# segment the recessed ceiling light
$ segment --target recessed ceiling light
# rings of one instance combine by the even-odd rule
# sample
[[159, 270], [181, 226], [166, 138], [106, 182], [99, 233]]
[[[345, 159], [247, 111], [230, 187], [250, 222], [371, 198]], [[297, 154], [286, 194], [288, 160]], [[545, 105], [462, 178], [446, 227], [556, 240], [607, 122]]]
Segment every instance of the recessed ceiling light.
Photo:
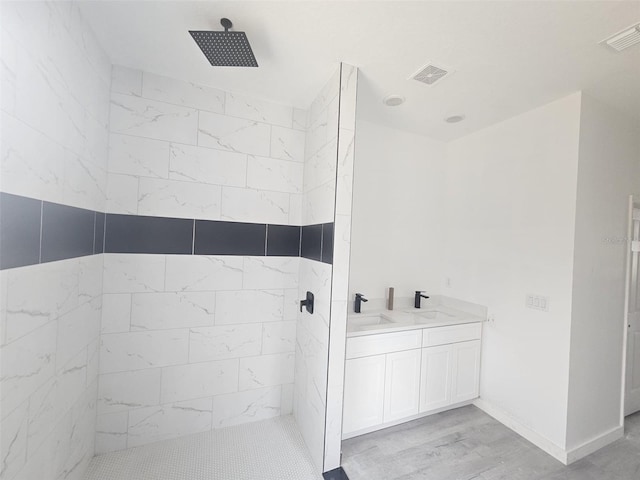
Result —
[[405, 98], [402, 96], [393, 94], [387, 96], [383, 99], [383, 103], [388, 106], [398, 106], [405, 102]]
[[447, 117], [443, 120], [448, 123], [458, 123], [464, 120], [465, 119], [465, 115], [452, 115]]

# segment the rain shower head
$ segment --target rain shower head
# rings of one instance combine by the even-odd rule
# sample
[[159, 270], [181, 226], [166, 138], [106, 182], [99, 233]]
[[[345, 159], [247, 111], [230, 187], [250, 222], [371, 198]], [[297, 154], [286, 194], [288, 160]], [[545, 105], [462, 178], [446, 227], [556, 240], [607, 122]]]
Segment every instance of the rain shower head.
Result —
[[220, 24], [226, 29], [223, 31], [188, 31], [191, 35], [212, 66], [258, 67], [258, 65], [246, 35], [244, 32], [230, 32], [228, 29], [232, 27], [232, 23], [229, 19], [223, 18]]

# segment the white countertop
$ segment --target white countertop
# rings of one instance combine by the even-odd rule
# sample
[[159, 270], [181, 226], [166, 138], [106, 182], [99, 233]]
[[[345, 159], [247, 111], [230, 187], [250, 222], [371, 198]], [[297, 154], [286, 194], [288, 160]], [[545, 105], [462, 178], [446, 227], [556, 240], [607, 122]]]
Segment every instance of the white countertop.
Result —
[[347, 337], [396, 332], [408, 330], [429, 328], [481, 322], [485, 321], [484, 317], [446, 306], [440, 305], [436, 306], [429, 306], [420, 309], [382, 310], [363, 313], [354, 313], [349, 316], [347, 322]]

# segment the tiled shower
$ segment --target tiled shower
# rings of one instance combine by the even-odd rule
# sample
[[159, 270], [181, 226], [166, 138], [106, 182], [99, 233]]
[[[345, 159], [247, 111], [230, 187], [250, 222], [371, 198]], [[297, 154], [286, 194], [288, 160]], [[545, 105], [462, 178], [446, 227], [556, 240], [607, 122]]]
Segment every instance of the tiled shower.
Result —
[[[0, 476], [4, 479], [81, 479], [93, 455], [285, 415], [293, 415], [318, 472], [339, 467], [342, 384], [346, 322], [357, 69], [339, 64], [307, 111], [111, 64], [74, 2], [2, 3], [2, 133], [0, 183], [1, 427]], [[311, 290], [316, 300], [314, 315], [300, 312], [299, 302]]]

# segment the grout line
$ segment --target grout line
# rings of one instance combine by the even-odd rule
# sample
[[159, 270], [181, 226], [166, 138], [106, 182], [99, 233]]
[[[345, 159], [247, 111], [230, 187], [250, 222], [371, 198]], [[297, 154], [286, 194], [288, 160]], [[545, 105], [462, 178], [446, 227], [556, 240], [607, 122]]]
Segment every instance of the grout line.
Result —
[[[194, 255], [195, 255], [195, 245], [196, 225], [196, 219], [193, 219], [192, 238], [192, 247], [191, 254]], [[166, 269], [166, 264], [165, 267]]]
[[93, 244], [92, 251], [95, 256], [96, 253], [96, 237], [97, 233], [96, 229], [97, 225], [97, 213], [96, 211], [92, 212], [94, 213], [93, 238]]
[[264, 252], [264, 256], [267, 256], [268, 237], [269, 224], [265, 224], [265, 235]]
[[41, 200], [40, 230], [39, 249], [39, 258], [38, 263], [42, 263], [42, 249], [43, 229], [43, 225], [44, 205], [44, 201]]

